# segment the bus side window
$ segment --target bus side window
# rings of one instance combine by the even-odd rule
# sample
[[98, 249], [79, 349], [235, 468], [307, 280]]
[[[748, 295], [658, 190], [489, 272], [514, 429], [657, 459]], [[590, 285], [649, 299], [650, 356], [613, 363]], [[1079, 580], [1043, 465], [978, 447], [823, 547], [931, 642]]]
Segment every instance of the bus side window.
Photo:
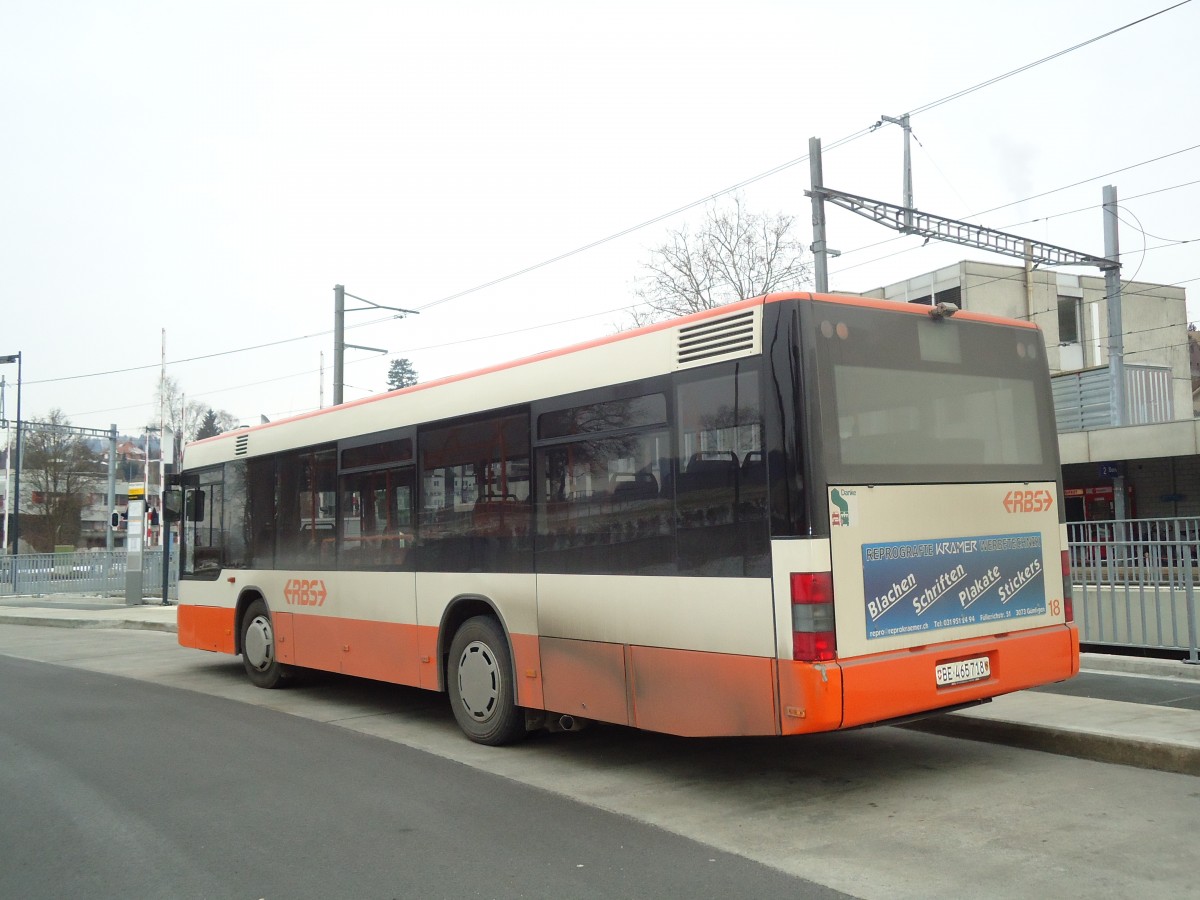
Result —
[[342, 510], [340, 520], [341, 532], [339, 538], [339, 567], [343, 569], [376, 570], [409, 570], [413, 567], [410, 555], [415, 539], [412, 516], [415, 470], [410, 466], [403, 469], [391, 469], [343, 475], [341, 480]]
[[276, 541], [276, 567], [288, 569], [333, 569], [336, 558], [335, 536], [336, 495], [336, 447], [324, 446], [281, 455], [278, 460], [276, 495], [278, 499]]
[[538, 470], [540, 479], [537, 552], [539, 571], [586, 574], [627, 572], [633, 574], [665, 574], [674, 572], [674, 538], [670, 486], [669, 458], [659, 455], [670, 445], [667, 431], [649, 431], [638, 434], [619, 434], [582, 440], [538, 450]]
[[420, 544], [418, 566], [422, 571], [473, 572], [532, 572], [530, 485], [530, 438], [528, 413], [509, 413], [459, 419], [418, 434], [421, 477]]
[[769, 529], [766, 513], [766, 467], [763, 459], [762, 428], [757, 372], [735, 363], [706, 370], [677, 386], [676, 426], [679, 457], [676, 514], [680, 574], [723, 576], [769, 575]]

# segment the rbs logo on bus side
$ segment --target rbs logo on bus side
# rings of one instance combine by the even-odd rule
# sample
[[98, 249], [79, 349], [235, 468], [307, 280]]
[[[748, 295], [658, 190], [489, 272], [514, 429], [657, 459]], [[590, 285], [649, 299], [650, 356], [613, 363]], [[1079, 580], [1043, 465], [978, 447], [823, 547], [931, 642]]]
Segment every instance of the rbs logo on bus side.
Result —
[[1004, 497], [1003, 506], [1009, 513], [1026, 512], [1039, 512], [1048, 511], [1053, 506], [1053, 496], [1050, 491], [1043, 489], [1037, 490], [1017, 490], [1009, 491]]
[[291, 579], [285, 584], [284, 594], [287, 605], [320, 606], [326, 601], [327, 593], [323, 580], [309, 579]]

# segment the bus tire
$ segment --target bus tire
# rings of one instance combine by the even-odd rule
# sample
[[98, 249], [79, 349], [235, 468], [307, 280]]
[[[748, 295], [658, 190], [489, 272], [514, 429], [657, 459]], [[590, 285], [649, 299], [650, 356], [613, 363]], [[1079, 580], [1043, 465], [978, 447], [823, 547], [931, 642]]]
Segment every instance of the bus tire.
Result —
[[250, 604], [243, 618], [241, 641], [243, 664], [250, 681], [258, 687], [269, 689], [281, 686], [291, 675], [291, 668], [279, 662], [276, 655], [276, 645], [273, 626], [269, 610], [264, 600], [258, 599]]
[[478, 743], [494, 746], [515, 742], [527, 736], [523, 710], [516, 705], [512, 660], [505, 635], [497, 620], [489, 616], [476, 616], [464, 622], [455, 634], [450, 646], [447, 676], [447, 687], [453, 713], [460, 727], [469, 739]]

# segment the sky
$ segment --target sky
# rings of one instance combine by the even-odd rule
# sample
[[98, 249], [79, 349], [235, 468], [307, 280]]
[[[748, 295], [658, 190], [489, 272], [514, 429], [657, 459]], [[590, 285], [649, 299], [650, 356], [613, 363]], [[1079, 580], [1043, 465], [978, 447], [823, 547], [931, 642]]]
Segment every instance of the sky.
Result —
[[[1115, 184], [1120, 200], [1123, 277], [1186, 287], [1190, 320], [1200, 316], [1200, 121], [1195, 100], [1200, 81], [1200, 3], [1171, 0], [1011, 0], [1003, 4], [944, 2], [607, 2], [229, 2], [0, 0], [0, 356], [22, 352], [22, 419], [43, 422], [57, 408], [75, 425], [134, 434], [159, 418], [154, 392], [163, 366], [185, 396], [253, 425], [332, 403], [334, 284], [373, 303], [417, 311], [401, 319], [348, 299], [346, 342], [388, 351], [346, 350], [345, 400], [385, 391], [389, 361], [408, 357], [422, 382], [601, 336], [627, 325], [641, 266], [672, 229], [699, 222], [706, 201], [736, 187], [756, 212], [794, 216], [797, 238], [811, 241], [808, 140], [822, 138], [827, 187], [901, 204], [903, 132], [878, 120], [911, 112], [915, 207], [1102, 256], [1102, 186]], [[831, 289], [862, 292], [966, 259], [1017, 261], [896, 233], [832, 207], [827, 211]], [[949, 97], [1149, 16], [1154, 17], [946, 102]], [[8, 418], [15, 418], [17, 367], [1, 364]]]

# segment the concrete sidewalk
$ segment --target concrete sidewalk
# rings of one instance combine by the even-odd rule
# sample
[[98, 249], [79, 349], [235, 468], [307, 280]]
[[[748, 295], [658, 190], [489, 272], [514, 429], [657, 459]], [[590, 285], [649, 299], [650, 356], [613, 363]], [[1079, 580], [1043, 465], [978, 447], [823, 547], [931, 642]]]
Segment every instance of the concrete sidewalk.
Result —
[[78, 628], [117, 628], [177, 632], [177, 608], [173, 605], [164, 606], [157, 598], [147, 598], [142, 605], [125, 606], [121, 598], [73, 595], [51, 597], [0, 597], [0, 624], [18, 624]]
[[1200, 694], [1200, 667], [1174, 661], [1084, 653], [1081, 660], [1081, 676], [1092, 675], [1093, 696], [1076, 696], [1065, 691], [1073, 682], [1005, 695], [979, 707], [918, 721], [907, 727], [938, 734], [1015, 746], [1094, 760], [1200, 776], [1200, 709], [1165, 704], [1159, 697], [1173, 693], [1180, 703], [1193, 703]]
[[[1200, 667], [1173, 661], [1084, 653], [1081, 674], [1102, 676], [1088, 679], [1090, 697], [1068, 694], [1066, 685], [1006, 695], [980, 707], [919, 720], [904, 727], [955, 737], [998, 743], [1094, 760], [1200, 776]], [[118, 597], [0, 597], [0, 623], [81, 628], [125, 628], [169, 632], [177, 632], [176, 608], [150, 597], [144, 605], [124, 606]]]

